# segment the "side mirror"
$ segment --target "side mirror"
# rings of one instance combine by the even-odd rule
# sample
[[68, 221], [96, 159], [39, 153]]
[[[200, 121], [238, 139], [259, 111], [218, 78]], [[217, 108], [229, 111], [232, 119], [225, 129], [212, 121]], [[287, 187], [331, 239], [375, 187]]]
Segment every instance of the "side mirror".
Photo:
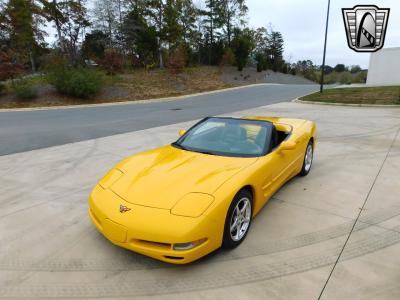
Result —
[[292, 150], [295, 149], [296, 145], [296, 143], [292, 141], [285, 141], [283, 142], [282, 142], [278, 148], [278, 150], [279, 152], [288, 150]]
[[179, 136], [183, 136], [186, 132], [186, 130], [183, 129], [179, 130], [179, 134], [178, 132]]

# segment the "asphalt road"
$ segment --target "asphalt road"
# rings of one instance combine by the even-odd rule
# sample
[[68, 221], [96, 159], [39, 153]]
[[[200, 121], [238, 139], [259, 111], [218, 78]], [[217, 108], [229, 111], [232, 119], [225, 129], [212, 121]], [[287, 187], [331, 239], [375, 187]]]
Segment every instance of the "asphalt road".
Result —
[[183, 98], [182, 100], [126, 105], [105, 106], [51, 110], [7, 112], [0, 112], [0, 155], [4, 155], [59, 145], [134, 131], [196, 119], [207, 116], [237, 111], [290, 100], [316, 90], [317, 85], [260, 85], [217, 93]]

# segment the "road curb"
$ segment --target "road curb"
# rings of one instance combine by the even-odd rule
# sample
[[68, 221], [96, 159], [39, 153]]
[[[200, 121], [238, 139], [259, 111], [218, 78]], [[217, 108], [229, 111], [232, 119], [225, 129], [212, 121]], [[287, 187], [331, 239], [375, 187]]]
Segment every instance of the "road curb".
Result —
[[338, 106], [358, 107], [366, 107], [385, 108], [400, 108], [400, 105], [387, 105], [367, 104], [358, 104], [338, 103], [333, 103], [321, 102], [307, 101], [296, 98], [297, 99], [293, 99], [292, 102], [304, 104], [319, 105]]
[[141, 100], [135, 100], [115, 102], [100, 103], [92, 104], [65, 105], [59, 106], [32, 107], [22, 108], [12, 108], [0, 109], [0, 113], [3, 112], [9, 112], [32, 111], [49, 110], [82, 108], [93, 107], [101, 107], [112, 106], [127, 105], [148, 103], [169, 102], [179, 100], [186, 98], [196, 97], [205, 95], [214, 94], [242, 89], [256, 86], [275, 85], [283, 85], [278, 83], [257, 83], [248, 85], [234, 87], [210, 91], [191, 94], [169, 97], [157, 98]]

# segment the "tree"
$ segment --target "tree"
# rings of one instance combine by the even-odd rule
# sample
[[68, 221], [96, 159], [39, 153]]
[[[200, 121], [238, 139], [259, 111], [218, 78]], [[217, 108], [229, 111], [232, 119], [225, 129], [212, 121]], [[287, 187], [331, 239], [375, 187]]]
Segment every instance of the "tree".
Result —
[[257, 64], [257, 71], [260, 72], [267, 69], [268, 67], [268, 58], [267, 60], [269, 45], [269, 38], [268, 33], [266, 28], [262, 27], [258, 28], [254, 31], [254, 40], [255, 48], [254, 59], [256, 60]]
[[64, 15], [66, 17], [66, 21], [62, 28], [62, 32], [65, 38], [66, 36], [65, 42], [66, 50], [72, 62], [77, 62], [78, 56], [77, 58], [78, 48], [78, 42], [85, 28], [91, 25], [87, 18], [87, 10], [82, 1], [70, 0], [65, 2]]
[[355, 73], [361, 72], [362, 70], [360, 66], [358, 65], [353, 65], [352, 67], [351, 65], [350, 72], [354, 74]]
[[44, 39], [44, 32], [39, 28], [42, 24], [42, 17], [40, 13], [40, 8], [36, 2], [32, 0], [9, 0], [7, 4], [2, 5], [2, 11], [0, 14], [1, 23], [0, 30], [3, 39], [7, 39], [9, 47], [16, 53], [16, 58], [18, 62], [22, 64], [29, 60], [33, 72], [36, 69], [34, 56]]
[[65, 1], [52, 0], [52, 2], [43, 1], [44, 6], [43, 9], [44, 15], [48, 22], [54, 22], [57, 32], [59, 46], [61, 51], [69, 56], [69, 58], [72, 63], [76, 63], [78, 58], [77, 56], [78, 52], [78, 43], [86, 27], [90, 25], [88, 18], [84, 0], [63, 0]]
[[264, 71], [264, 66], [266, 66], [267, 62], [265, 54], [262, 52], [256, 52], [254, 56], [255, 61], [256, 59], [257, 65], [257, 72], [262, 72], [263, 69]]
[[217, 64], [214, 53], [215, 49], [215, 41], [216, 37], [219, 37], [219, 34], [216, 34], [216, 30], [222, 27], [221, 6], [220, 6], [222, 2], [217, 0], [205, 0], [206, 9], [201, 11], [201, 13], [204, 17], [203, 21], [205, 32], [205, 46], [208, 52], [208, 64]]
[[269, 36], [268, 40], [267, 55], [269, 63], [272, 67], [275, 72], [280, 70], [284, 62], [283, 57], [284, 45], [284, 41], [281, 33], [277, 31], [272, 31]]
[[186, 53], [185, 48], [181, 45], [174, 49], [170, 55], [168, 63], [168, 67], [169, 69], [172, 74], [176, 74], [180, 73], [184, 69], [186, 62]]
[[235, 63], [235, 56], [231, 48], [227, 47], [226, 47], [224, 51], [224, 53], [221, 60], [220, 65], [221, 67], [230, 66], [234, 65]]
[[346, 68], [344, 64], [338, 64], [334, 67], [334, 71], [339, 73], [342, 72], [346, 71]]
[[311, 60], [305, 60], [301, 61], [298, 61], [294, 67], [295, 67], [296, 71], [296, 73], [303, 75], [306, 78], [310, 80], [316, 81], [317, 80], [316, 73], [316, 67]]
[[329, 65], [325, 65], [324, 72], [324, 74], [328, 74], [332, 73], [334, 69], [330, 66]]
[[137, 57], [141, 64], [145, 66], [155, 63], [157, 59], [158, 46], [157, 37], [157, 29], [153, 26], [149, 26], [144, 18], [140, 7], [137, 7], [129, 12], [125, 17], [122, 24], [122, 32], [125, 44], [126, 49], [129, 53], [135, 57]]
[[147, 7], [145, 11], [146, 16], [149, 20], [149, 22], [153, 25], [156, 30], [158, 42], [159, 54], [159, 67], [162, 68], [164, 67], [162, 51], [163, 44], [165, 40], [164, 22], [165, 10], [166, 5], [163, 0], [146, 0]]
[[58, 44], [62, 51], [64, 51], [64, 41], [61, 29], [64, 22], [65, 23], [67, 18], [63, 15], [62, 8], [64, 5], [59, 3], [58, 0], [52, 0], [51, 2], [45, 1], [43, 3], [43, 12], [45, 17], [48, 22], [54, 22], [55, 27], [57, 32]]
[[165, 39], [168, 46], [169, 57], [173, 54], [176, 57], [177, 48], [182, 48], [178, 51], [184, 51], [185, 55], [181, 56], [185, 58], [187, 63], [194, 62], [194, 56], [193, 54], [194, 50], [199, 48], [195, 44], [198, 40], [198, 36], [195, 31], [196, 14], [196, 10], [191, 0], [167, 0], [164, 12], [164, 25], [163, 27]]
[[82, 44], [82, 51], [84, 58], [99, 60], [103, 58], [105, 49], [106, 49], [108, 41], [108, 36], [103, 32], [99, 30], [95, 30], [85, 35], [85, 39]]
[[[67, 60], [69, 65], [82, 63], [82, 58], [91, 58], [100, 62], [104, 57], [104, 52], [108, 49], [113, 49], [112, 58], [119, 56], [124, 60], [128, 55], [137, 62], [144, 66], [154, 65], [159, 63], [160, 68], [164, 65], [163, 61], [173, 55], [186, 58], [185, 64], [193, 62], [218, 65], [226, 52], [226, 62], [234, 55], [238, 67], [243, 68], [250, 54], [257, 60], [259, 69], [266, 69], [268, 65], [280, 69], [283, 65], [283, 39], [279, 32], [268, 32], [263, 27], [254, 31], [245, 27], [244, 17], [247, 12], [245, 0], [207, 0], [201, 1], [202, 8], [195, 7], [192, 0], [104, 0], [92, 1], [89, 7], [87, 0], [0, 0], [0, 37], [1, 49], [12, 49], [17, 55], [16, 60], [26, 65], [30, 60], [34, 70], [35, 61], [44, 44], [44, 33], [41, 29], [51, 24], [55, 29], [57, 38], [52, 47]], [[86, 32], [89, 26], [91, 31]]]
[[0, 1], [0, 40], [1, 44], [0, 51], [2, 50], [6, 50], [5, 47], [9, 47], [9, 42], [10, 34], [11, 30], [9, 17], [7, 13], [7, 6], [5, 1]]
[[248, 29], [241, 30], [235, 27], [234, 32], [234, 37], [231, 44], [236, 59], [236, 63], [239, 71], [242, 71], [244, 66], [246, 65], [250, 54], [254, 47], [253, 33]]
[[166, 2], [163, 21], [164, 22], [163, 29], [163, 34], [168, 45], [168, 49], [175, 47], [179, 41], [181, 41], [183, 33], [183, 29], [179, 21], [180, 15], [180, 11], [179, 9], [181, 4], [181, 0], [167, 0]]
[[268, 47], [269, 43], [268, 31], [267, 30], [265, 27], [259, 27], [261, 28], [257, 28], [254, 32], [254, 37], [255, 47], [256, 51], [261, 52], [266, 51]]
[[218, 9], [221, 10], [220, 15], [220, 20], [221, 24], [224, 28], [225, 33], [227, 38], [227, 43], [230, 48], [231, 43], [232, 29], [236, 22], [241, 24], [238, 25], [243, 25], [243, 18], [246, 14], [248, 10], [247, 6], [245, 4], [245, 0], [222, 0], [218, 6]]
[[120, 26], [118, 22], [118, 15], [120, 12], [120, 1], [110, 0], [98, 0], [94, 2], [94, 7], [92, 11], [93, 27], [101, 32], [106, 33], [107, 39], [107, 46], [110, 48], [114, 47], [115, 42]]
[[189, 45], [196, 42], [198, 35], [196, 31], [196, 24], [195, 26], [197, 15], [197, 11], [193, 4], [192, 0], [178, 0], [177, 3], [178, 18], [178, 22], [181, 28], [182, 38], [183, 43]]

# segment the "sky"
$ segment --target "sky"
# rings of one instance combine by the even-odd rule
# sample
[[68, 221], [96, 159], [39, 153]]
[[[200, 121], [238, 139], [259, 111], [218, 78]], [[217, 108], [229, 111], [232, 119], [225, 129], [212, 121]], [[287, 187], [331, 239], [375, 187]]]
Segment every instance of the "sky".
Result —
[[[248, 16], [248, 23], [250, 27], [259, 27], [263, 26], [268, 28], [268, 24], [271, 23], [274, 29], [281, 32], [285, 41], [285, 59], [294, 62], [305, 59], [310, 59], [316, 64], [321, 65], [322, 63], [326, 16], [328, 0], [247, 0], [247, 5], [249, 9]], [[347, 65], [359, 65], [363, 68], [368, 68], [370, 54], [366, 53], [358, 53], [348, 48], [341, 9], [344, 8], [352, 8], [353, 6], [362, 4], [369, 5], [374, 4], [381, 8], [391, 8], [384, 47], [400, 47], [400, 0], [381, 0], [377, 1], [365, 0], [331, 0], [326, 57], [326, 64], [333, 66], [339, 63], [343, 63]]]

